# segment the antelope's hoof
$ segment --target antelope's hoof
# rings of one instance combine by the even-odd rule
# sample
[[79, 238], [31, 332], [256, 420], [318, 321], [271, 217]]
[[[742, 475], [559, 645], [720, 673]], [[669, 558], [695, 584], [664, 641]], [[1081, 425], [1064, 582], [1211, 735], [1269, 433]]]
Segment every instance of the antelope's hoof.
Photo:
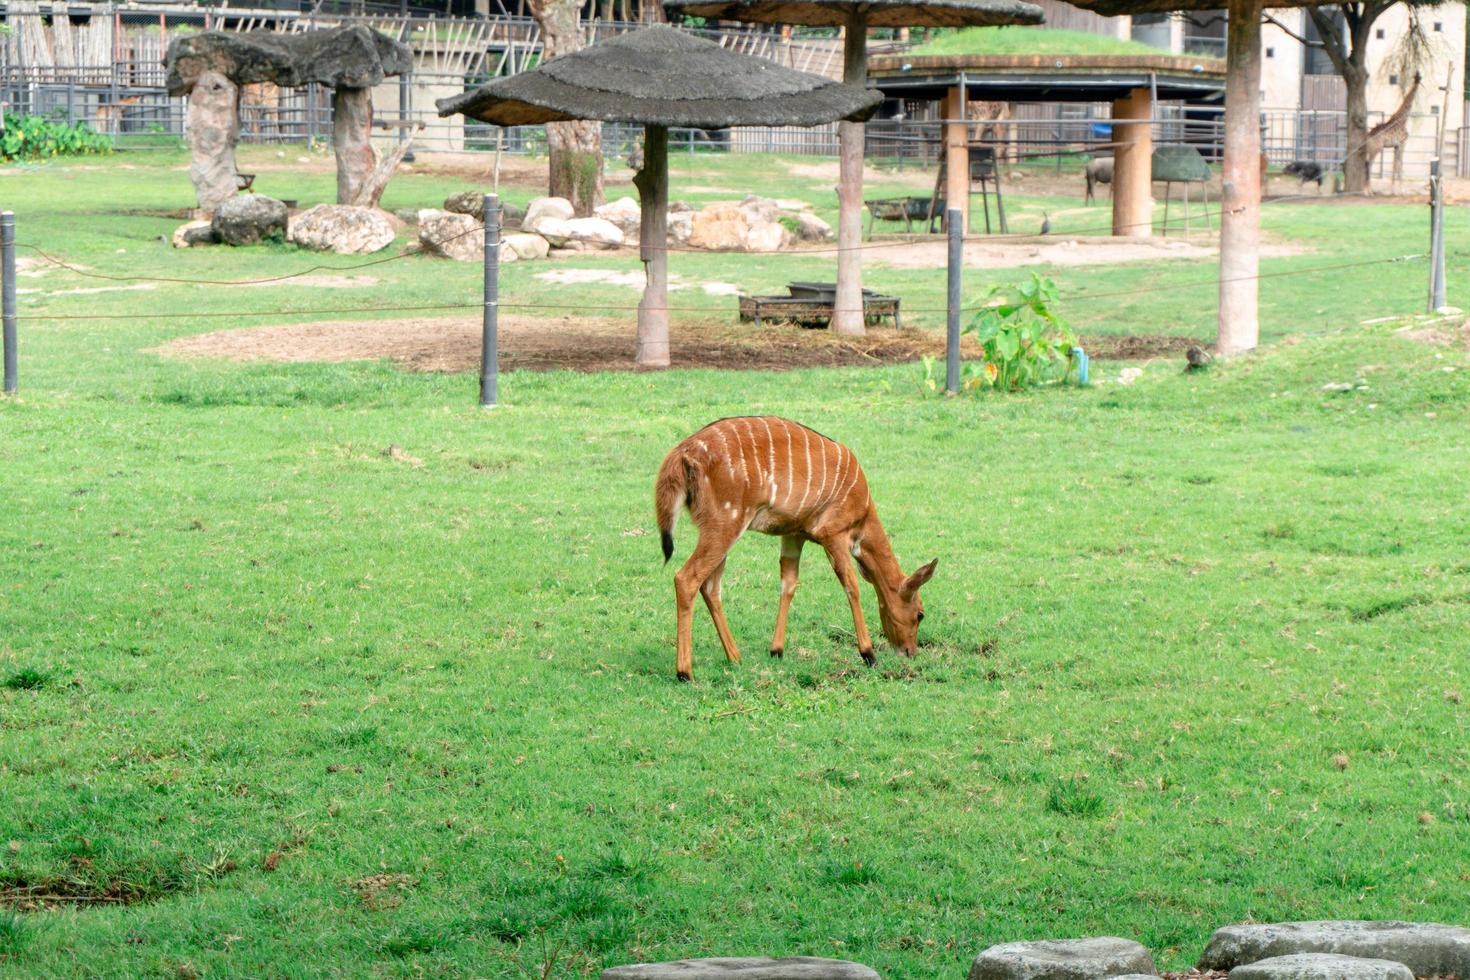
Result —
[[692, 674], [684, 671], [678, 671], [676, 676], [678, 681], [684, 683], [692, 682]]
[[784, 654], [784, 648], [774, 648], [770, 650], [770, 656], [774, 658], [783, 658]]
[[876, 663], [876, 657], [871, 649], [860, 650], [860, 655], [867, 666], [872, 668]]

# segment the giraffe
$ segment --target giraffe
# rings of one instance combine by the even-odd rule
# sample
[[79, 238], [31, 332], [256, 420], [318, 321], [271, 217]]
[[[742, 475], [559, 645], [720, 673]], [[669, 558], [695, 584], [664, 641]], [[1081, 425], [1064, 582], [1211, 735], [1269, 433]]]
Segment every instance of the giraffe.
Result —
[[1402, 177], [1403, 153], [1408, 134], [1408, 121], [1421, 79], [1417, 72], [1409, 89], [1401, 103], [1394, 113], [1369, 131], [1364, 142], [1364, 164], [1369, 168], [1383, 150], [1392, 148], [1393, 152], [1393, 184], [1395, 191]]

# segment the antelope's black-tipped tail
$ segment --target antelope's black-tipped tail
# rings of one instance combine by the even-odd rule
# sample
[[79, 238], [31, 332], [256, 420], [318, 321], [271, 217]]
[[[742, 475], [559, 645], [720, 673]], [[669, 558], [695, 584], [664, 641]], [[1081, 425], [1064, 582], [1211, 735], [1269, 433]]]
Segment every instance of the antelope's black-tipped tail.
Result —
[[685, 461], [677, 447], [665, 459], [656, 478], [654, 495], [656, 524], [660, 532], [662, 550], [666, 564], [672, 556], [674, 545], [673, 530], [679, 507], [688, 502], [688, 474]]

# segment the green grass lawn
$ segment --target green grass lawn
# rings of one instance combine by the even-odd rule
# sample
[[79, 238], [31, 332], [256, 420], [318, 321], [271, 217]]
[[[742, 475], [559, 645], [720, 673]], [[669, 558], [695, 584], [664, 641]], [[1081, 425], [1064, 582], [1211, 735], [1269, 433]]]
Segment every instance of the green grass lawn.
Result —
[[967, 28], [940, 33], [906, 52], [911, 55], [1027, 55], [1034, 54], [1057, 55], [1159, 55], [1159, 49], [1135, 41], [1078, 31], [1052, 28], [1010, 26]]
[[[1097, 366], [1103, 385], [944, 401], [922, 392], [917, 367], [782, 373], [508, 374], [498, 411], [476, 410], [472, 375], [413, 375], [382, 364], [256, 366], [163, 360], [145, 351], [169, 337], [258, 322], [311, 304], [476, 301], [478, 269], [415, 257], [362, 271], [381, 280], [369, 290], [180, 287], [79, 295], [23, 294], [23, 312], [153, 315], [147, 320], [22, 321], [22, 396], [0, 402], [0, 897], [0, 973], [17, 976], [584, 975], [633, 958], [793, 953], [853, 957], [894, 978], [956, 977], [991, 942], [1110, 933], [1147, 942], [1163, 968], [1191, 964], [1213, 927], [1243, 919], [1398, 918], [1463, 922], [1470, 869], [1469, 539], [1470, 355], [1407, 342], [1360, 319], [1421, 306], [1423, 263], [1265, 281], [1265, 324], [1276, 345], [1195, 376], [1161, 360], [1125, 387], [1116, 364]], [[860, 666], [843, 598], [823, 560], [809, 552], [782, 662], [764, 657], [777, 601], [777, 543], [753, 534], [733, 550], [723, 596], [746, 663], [727, 667], [706, 616], [696, 613], [695, 684], [674, 683], [672, 582], [651, 529], [651, 479], [666, 450], [707, 420], [739, 413], [785, 414], [843, 440], [859, 455], [904, 567], [938, 556], [917, 658]], [[0, 178], [23, 239], [93, 270], [246, 277], [292, 272], [315, 259], [286, 248], [173, 252], [154, 240], [178, 223], [153, 212], [188, 202], [182, 160], [122, 159], [6, 171]], [[1269, 208], [1270, 234], [1316, 251], [1266, 262], [1284, 270], [1422, 248], [1422, 207]], [[1186, 290], [1063, 307], [1084, 329], [1207, 334], [1212, 293]], [[1209, 278], [1209, 263], [1055, 269], [1065, 295]], [[822, 260], [677, 255], [674, 271], [770, 284], [823, 268]], [[613, 292], [540, 285], [520, 263], [506, 268], [507, 290], [597, 306]], [[406, 174], [389, 189], [389, 206], [427, 205], [466, 181]], [[331, 176], [266, 175], [263, 190], [310, 200], [328, 196]], [[944, 270], [872, 271], [875, 282], [940, 296]], [[1465, 296], [1464, 218], [1450, 215], [1451, 301]], [[55, 273], [21, 281], [23, 290], [100, 285]], [[758, 164], [745, 160], [697, 181], [738, 185]], [[27, 893], [90, 899], [19, 912]], [[171, 315], [253, 310], [260, 320]], [[679, 524], [677, 562], [694, 544], [687, 519]]]

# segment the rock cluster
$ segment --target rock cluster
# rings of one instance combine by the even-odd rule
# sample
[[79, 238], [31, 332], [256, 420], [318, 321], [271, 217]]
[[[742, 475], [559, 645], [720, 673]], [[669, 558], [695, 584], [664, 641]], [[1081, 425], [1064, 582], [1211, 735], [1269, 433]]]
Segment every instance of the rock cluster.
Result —
[[[1470, 976], [1470, 929], [1446, 925], [1385, 921], [1341, 920], [1231, 926], [1215, 931], [1198, 964], [1200, 970], [1228, 971], [1230, 980], [1412, 980], [1416, 977]], [[1159, 975], [1149, 951], [1139, 943], [1113, 936], [1006, 943], [989, 947], [974, 958], [968, 980], [1152, 980]], [[601, 980], [803, 980], [878, 980], [873, 969], [850, 961], [796, 957], [787, 959], [717, 958], [617, 966], [602, 971]]]

